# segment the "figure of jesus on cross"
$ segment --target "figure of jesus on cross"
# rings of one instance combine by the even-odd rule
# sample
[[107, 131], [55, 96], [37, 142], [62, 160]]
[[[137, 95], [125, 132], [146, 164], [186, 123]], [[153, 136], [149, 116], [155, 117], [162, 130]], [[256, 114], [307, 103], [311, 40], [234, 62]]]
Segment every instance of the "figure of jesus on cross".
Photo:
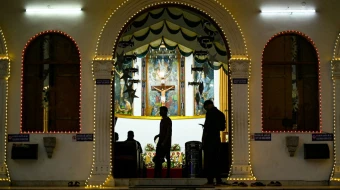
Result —
[[151, 86], [152, 90], [156, 90], [161, 93], [161, 100], [162, 106], [165, 106], [166, 96], [166, 92], [170, 90], [174, 90], [175, 88], [175, 86], [174, 85], [166, 86], [165, 83], [165, 79], [163, 76], [161, 79], [161, 85], [159, 86]]

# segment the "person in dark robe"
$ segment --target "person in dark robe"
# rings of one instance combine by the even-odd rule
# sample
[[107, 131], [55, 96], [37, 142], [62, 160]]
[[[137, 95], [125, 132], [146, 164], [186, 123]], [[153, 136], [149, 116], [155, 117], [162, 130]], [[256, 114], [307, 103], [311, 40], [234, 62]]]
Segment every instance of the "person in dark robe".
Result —
[[160, 107], [160, 114], [162, 117], [160, 124], [160, 130], [159, 134], [155, 136], [154, 140], [159, 137], [158, 142], [156, 148], [156, 155], [153, 160], [155, 164], [154, 176], [155, 178], [159, 178], [161, 177], [162, 169], [162, 163], [166, 161], [164, 159], [166, 156], [167, 162], [167, 176], [165, 177], [169, 178], [170, 176], [170, 169], [171, 165], [170, 156], [171, 141], [172, 135], [172, 123], [171, 119], [167, 116], [168, 114], [168, 108], [164, 106]]
[[132, 131], [128, 131], [128, 137], [126, 141], [127, 142], [136, 142], [138, 147], [139, 153], [143, 153], [141, 145], [138, 141], [134, 139], [134, 132]]
[[119, 139], [119, 135], [116, 131], [115, 134], [114, 140], [116, 143]]
[[204, 168], [208, 181], [206, 185], [214, 185], [214, 178], [216, 178], [216, 185], [227, 185], [227, 183], [223, 182], [220, 175], [219, 164], [220, 164], [219, 159], [219, 151], [221, 144], [219, 124], [218, 122], [226, 122], [224, 121], [220, 121], [221, 119], [217, 117], [221, 111], [216, 108], [211, 100], [206, 100], [204, 103], [204, 108], [207, 112], [205, 122], [203, 126], [202, 145], [204, 153]]

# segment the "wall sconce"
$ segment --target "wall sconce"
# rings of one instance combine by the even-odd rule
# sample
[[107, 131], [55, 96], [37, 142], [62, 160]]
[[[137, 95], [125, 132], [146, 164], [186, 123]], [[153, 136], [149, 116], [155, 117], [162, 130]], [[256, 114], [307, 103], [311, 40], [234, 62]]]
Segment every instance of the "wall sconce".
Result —
[[299, 137], [297, 136], [286, 136], [286, 145], [288, 149], [290, 156], [291, 157], [293, 157], [297, 149], [299, 142]]
[[53, 151], [56, 145], [56, 137], [43, 137], [44, 146], [47, 154], [48, 156], [48, 158], [52, 158]]

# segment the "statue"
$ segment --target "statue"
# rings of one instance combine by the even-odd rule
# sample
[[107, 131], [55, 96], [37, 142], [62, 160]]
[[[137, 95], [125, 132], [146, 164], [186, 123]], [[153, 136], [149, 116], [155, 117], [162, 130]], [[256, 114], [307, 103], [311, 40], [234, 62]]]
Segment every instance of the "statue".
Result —
[[132, 109], [130, 102], [126, 99], [124, 99], [125, 105], [125, 110], [126, 112], [130, 112]]
[[165, 86], [164, 82], [163, 84], [162, 82], [161, 86], [152, 86], [151, 88], [154, 90], [156, 90], [161, 93], [161, 100], [162, 106], [165, 106], [166, 94], [167, 91], [175, 89], [175, 86], [173, 85], [169, 86]]
[[118, 72], [118, 70], [115, 70], [118, 75], [120, 78], [120, 87], [121, 85], [120, 92], [120, 98], [123, 98], [123, 95], [125, 83], [124, 78], [122, 78], [122, 77], [124, 73], [122, 72]]

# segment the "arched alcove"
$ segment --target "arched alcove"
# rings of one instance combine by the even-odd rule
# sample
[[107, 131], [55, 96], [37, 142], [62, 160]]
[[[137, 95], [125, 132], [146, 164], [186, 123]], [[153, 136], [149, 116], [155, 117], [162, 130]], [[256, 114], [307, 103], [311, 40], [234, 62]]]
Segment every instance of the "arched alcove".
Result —
[[27, 133], [47, 133], [80, 132], [81, 128], [80, 117], [81, 94], [80, 96], [81, 84], [81, 62], [80, 53], [77, 45], [71, 37], [63, 32], [53, 30], [41, 32], [30, 39], [23, 50], [22, 71], [22, 83], [21, 124], [21, 132]]
[[286, 31], [275, 35], [268, 41], [263, 51], [262, 66], [262, 130], [266, 132], [317, 132], [322, 131], [321, 118], [321, 106], [320, 87], [319, 58], [317, 50], [314, 43], [310, 38], [298, 31]]

